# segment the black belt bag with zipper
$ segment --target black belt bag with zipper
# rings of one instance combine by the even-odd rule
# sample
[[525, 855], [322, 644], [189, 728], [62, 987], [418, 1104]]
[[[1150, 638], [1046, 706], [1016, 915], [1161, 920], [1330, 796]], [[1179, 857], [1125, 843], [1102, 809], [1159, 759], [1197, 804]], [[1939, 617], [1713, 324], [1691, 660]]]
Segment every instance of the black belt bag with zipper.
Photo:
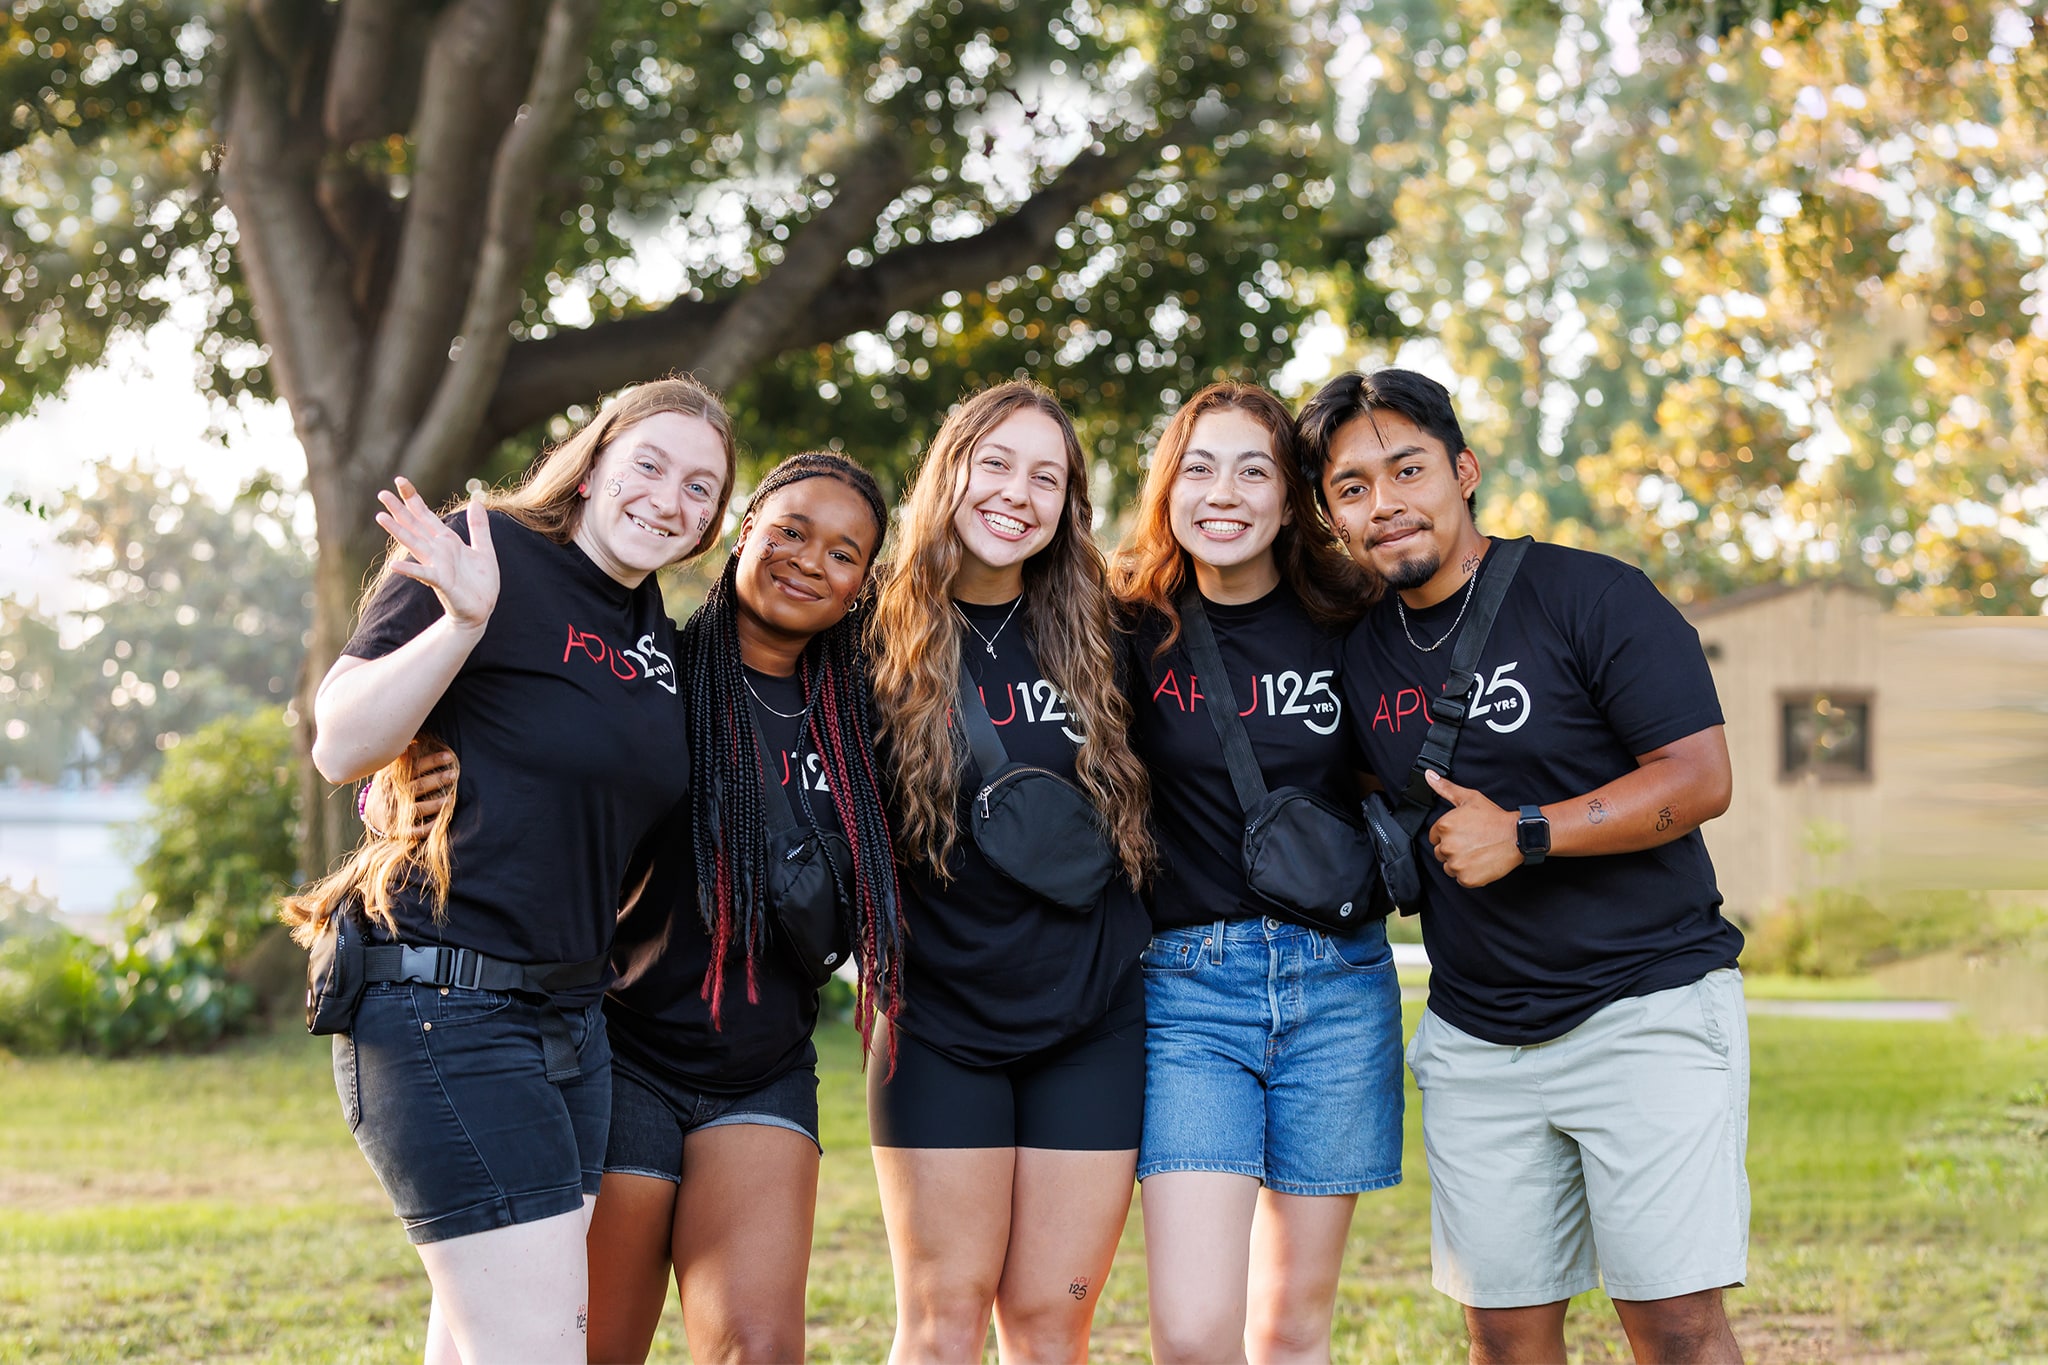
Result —
[[1378, 861], [1366, 828], [1323, 795], [1295, 785], [1268, 791], [1246, 732], [1220, 652], [1198, 593], [1189, 592], [1179, 604], [1188, 649], [1246, 822], [1242, 846], [1242, 866], [1248, 888], [1288, 918], [1336, 933], [1350, 932], [1375, 917], [1371, 895]]
[[792, 963], [813, 988], [822, 988], [851, 953], [852, 939], [844, 908], [850, 902], [854, 876], [850, 844], [838, 835], [819, 832], [807, 818], [798, 818], [783, 784], [774, 779], [775, 763], [767, 762], [764, 773], [764, 810], [767, 816], [767, 900], [772, 929]]
[[1035, 895], [1073, 914], [1093, 913], [1120, 862], [1104, 835], [1094, 806], [1085, 794], [1050, 769], [1010, 761], [964, 662], [959, 673], [959, 710], [982, 783], [971, 795], [970, 835], [985, 858], [1002, 874]]

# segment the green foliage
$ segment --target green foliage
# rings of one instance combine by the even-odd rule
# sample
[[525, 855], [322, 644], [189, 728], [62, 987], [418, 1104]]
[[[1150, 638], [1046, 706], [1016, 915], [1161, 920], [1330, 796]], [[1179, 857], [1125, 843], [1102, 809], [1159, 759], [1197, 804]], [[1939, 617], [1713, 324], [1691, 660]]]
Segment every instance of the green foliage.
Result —
[[76, 1050], [113, 1057], [147, 1049], [196, 1047], [215, 1043], [249, 1019], [256, 1003], [250, 990], [230, 977], [219, 938], [204, 920], [150, 927], [138, 916], [113, 944], [101, 944], [68, 930], [5, 883], [0, 883], [0, 1049], [29, 1054]]
[[1982, 892], [1934, 890], [1881, 893], [1829, 886], [1793, 898], [1766, 914], [1749, 929], [1741, 963], [1745, 971], [1827, 978], [1858, 976], [1885, 964], [1949, 949], [1986, 953], [2015, 944], [2048, 929], [2048, 908], [2038, 905], [1997, 906]]
[[[60, 543], [81, 555], [90, 604], [76, 619], [84, 638], [62, 649], [58, 622], [11, 599], [0, 599], [0, 696], [23, 728], [19, 737], [0, 733], [0, 766], [30, 780], [54, 781], [66, 767], [91, 780], [147, 775], [194, 730], [218, 717], [276, 703], [290, 695], [310, 620], [309, 563], [290, 521], [295, 501], [263, 479], [251, 484], [226, 508], [209, 501], [186, 476], [102, 464], [94, 466], [86, 489], [69, 491], [57, 513]], [[91, 739], [84, 753], [76, 748], [81, 731]]]
[[147, 926], [187, 923], [226, 961], [237, 961], [275, 920], [275, 900], [297, 880], [295, 755], [292, 736], [280, 708], [268, 707], [247, 715], [226, 716], [210, 723], [169, 752], [148, 793], [150, 811], [144, 822], [150, 849], [136, 870], [143, 897], [136, 913]]

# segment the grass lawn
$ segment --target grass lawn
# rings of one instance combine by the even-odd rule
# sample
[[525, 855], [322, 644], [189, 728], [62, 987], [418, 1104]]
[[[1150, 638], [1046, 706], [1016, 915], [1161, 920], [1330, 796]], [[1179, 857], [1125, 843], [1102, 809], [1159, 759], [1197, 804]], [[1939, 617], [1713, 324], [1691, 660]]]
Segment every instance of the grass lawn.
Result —
[[[426, 1312], [425, 1278], [339, 1118], [324, 1041], [282, 1032], [203, 1057], [112, 1062], [0, 1059], [0, 1361], [153, 1359], [391, 1360], [419, 1356]], [[1755, 1212], [1750, 1286], [1730, 1296], [1737, 1328], [1752, 1361], [2013, 1359], [2048, 1354], [2048, 1040], [1980, 1035], [1965, 1024], [1871, 1023], [1761, 1017], [1753, 1020], [1752, 1173]], [[836, 1028], [823, 1037], [826, 1148], [810, 1297], [812, 1360], [876, 1361], [887, 1350], [893, 1307], [850, 1033]], [[1462, 1360], [1460, 1314], [1428, 1286], [1427, 1183], [1411, 1091], [1407, 1184], [1360, 1200], [1338, 1311], [1338, 1358], [1375, 1361]], [[1097, 1325], [1096, 1359], [1135, 1360], [1146, 1357], [1142, 1233], [1135, 1208]], [[1625, 1345], [1602, 1298], [1575, 1306], [1568, 1334], [1578, 1359], [1626, 1359]], [[684, 1357], [673, 1314], [655, 1357]]]

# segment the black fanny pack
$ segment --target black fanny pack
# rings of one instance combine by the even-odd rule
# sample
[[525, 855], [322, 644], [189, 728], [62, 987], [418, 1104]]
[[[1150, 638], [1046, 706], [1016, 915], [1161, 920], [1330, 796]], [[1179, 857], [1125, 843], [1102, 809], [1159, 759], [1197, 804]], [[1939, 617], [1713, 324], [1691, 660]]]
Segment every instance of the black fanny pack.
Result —
[[1497, 542], [1490, 551], [1451, 656], [1450, 670], [1441, 696], [1429, 704], [1431, 725], [1398, 800], [1379, 790], [1368, 795], [1362, 812], [1378, 861], [1379, 876], [1372, 895], [1378, 914], [1396, 910], [1405, 915], [1419, 914], [1425, 906], [1424, 884], [1416, 840], [1438, 798], [1426, 779], [1430, 771], [1449, 778], [1460, 731], [1476, 698], [1478, 661], [1506, 593], [1532, 540], [1526, 538]]
[[764, 811], [767, 817], [768, 909], [775, 936], [798, 971], [815, 988], [821, 988], [850, 955], [852, 939], [844, 907], [850, 903], [853, 878], [851, 847], [841, 835], [818, 832], [808, 819], [798, 818], [782, 783], [774, 779], [775, 763], [764, 753]]
[[1295, 785], [1268, 791], [1242, 721], [1216, 639], [1198, 593], [1188, 593], [1179, 604], [1188, 649], [1246, 821], [1242, 847], [1242, 867], [1248, 888], [1289, 918], [1339, 933], [1354, 929], [1372, 919], [1371, 896], [1377, 859], [1367, 830], [1328, 797]]
[[1095, 911], [1120, 861], [1104, 836], [1094, 804], [1074, 785], [1047, 769], [1010, 761], [964, 661], [959, 672], [959, 711], [982, 784], [971, 797], [970, 835], [985, 858], [1003, 875], [1040, 898], [1076, 915]]
[[[545, 1001], [555, 992], [582, 989], [603, 981], [610, 965], [608, 955], [576, 963], [517, 964], [448, 945], [367, 944], [362, 926], [346, 908], [332, 913], [308, 955], [307, 1029], [318, 1036], [351, 1030], [367, 983], [408, 982], [432, 986], [520, 993]], [[546, 1079], [560, 1086], [581, 1075], [577, 1051], [565, 1017], [550, 1004], [541, 1014], [541, 1032]]]

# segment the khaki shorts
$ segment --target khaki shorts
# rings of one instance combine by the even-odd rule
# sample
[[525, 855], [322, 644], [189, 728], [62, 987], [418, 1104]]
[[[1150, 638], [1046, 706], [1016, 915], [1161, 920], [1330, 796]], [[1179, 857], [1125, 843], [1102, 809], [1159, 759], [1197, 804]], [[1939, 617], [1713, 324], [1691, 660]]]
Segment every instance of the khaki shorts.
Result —
[[1422, 1095], [1423, 1127], [1432, 1193], [1432, 1279], [1436, 1289], [1470, 1307], [1524, 1307], [1560, 1301], [1603, 1284], [1612, 1299], [1654, 1300], [1740, 1283], [1746, 1275], [1750, 1199], [1745, 1166], [1748, 1107], [1748, 1039], [1740, 973], [1732, 968], [1713, 971], [1696, 983], [1610, 1004], [1568, 1034], [1542, 1044], [1519, 1047], [1483, 1042], [1426, 1011], [1406, 1054]]

